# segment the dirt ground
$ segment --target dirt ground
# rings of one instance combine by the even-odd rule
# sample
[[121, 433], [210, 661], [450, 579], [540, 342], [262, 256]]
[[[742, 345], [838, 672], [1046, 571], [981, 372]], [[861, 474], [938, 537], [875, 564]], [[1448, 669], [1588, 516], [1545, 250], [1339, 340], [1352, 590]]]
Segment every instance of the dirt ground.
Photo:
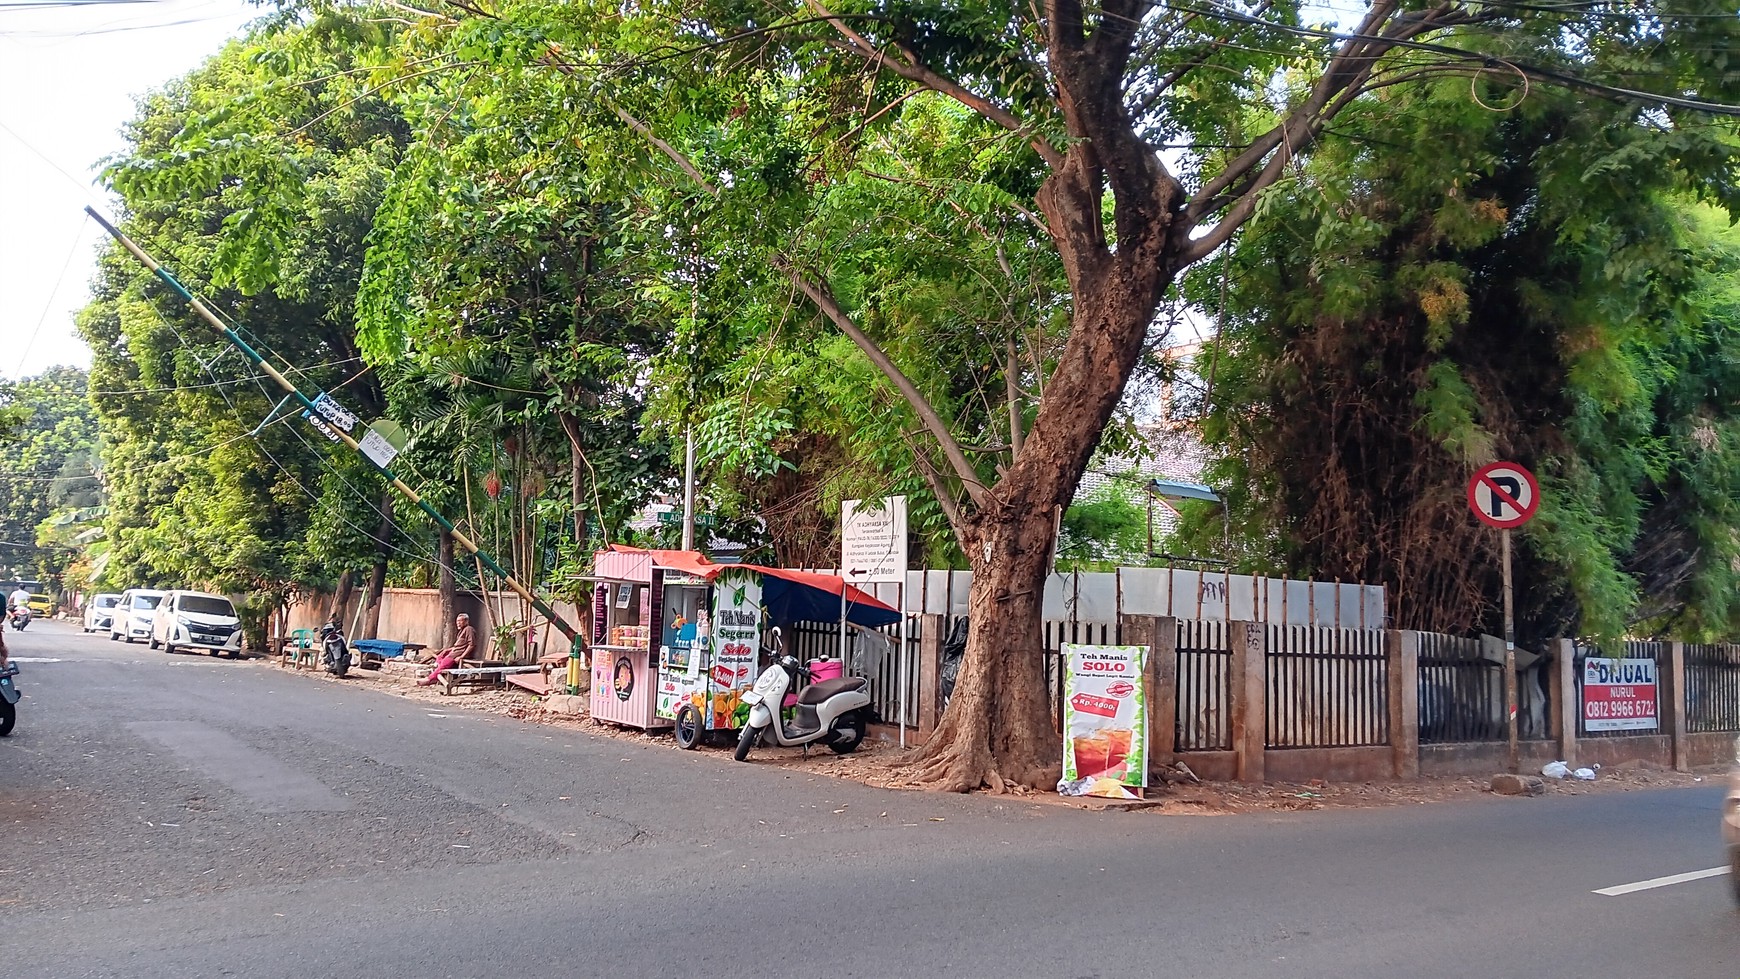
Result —
[[[1253, 784], [1225, 782], [1194, 783], [1179, 773], [1165, 785], [1148, 789], [1148, 798], [1137, 805], [1069, 798], [1007, 786], [1004, 792], [1031, 801], [1080, 808], [1136, 809], [1167, 815], [1226, 815], [1249, 812], [1420, 805], [1465, 799], [1500, 798], [1489, 790], [1490, 777], [1430, 776], [1413, 781], [1330, 782], [1323, 780]], [[313, 670], [300, 671], [310, 679], [333, 683], [369, 685], [443, 710], [472, 710], [678, 750], [669, 732], [648, 733], [547, 710], [541, 698], [514, 687], [449, 696], [414, 683], [420, 667], [390, 661], [379, 671], [353, 669], [344, 680]], [[909, 754], [892, 741], [871, 738], [852, 755], [838, 756], [830, 751], [759, 747], [753, 757], [762, 764], [773, 764], [888, 789], [917, 790], [908, 767]], [[1727, 771], [1720, 767], [1681, 773], [1655, 765], [1637, 764], [1600, 769], [1594, 781], [1544, 779], [1547, 795], [1581, 795], [1703, 785], [1724, 780]], [[718, 756], [722, 764], [732, 764], [726, 738], [698, 749]]]

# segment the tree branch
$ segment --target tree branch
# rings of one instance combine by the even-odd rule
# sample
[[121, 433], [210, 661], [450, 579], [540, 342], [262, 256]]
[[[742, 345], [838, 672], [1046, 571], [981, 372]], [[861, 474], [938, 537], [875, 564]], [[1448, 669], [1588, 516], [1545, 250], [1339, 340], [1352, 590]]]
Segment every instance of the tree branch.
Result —
[[[841, 329], [899, 391], [930, 432], [976, 503], [985, 491], [985, 487], [946, 424], [924, 395], [873, 339], [863, 332], [839, 304], [826, 284], [806, 276], [784, 252], [774, 252], [770, 261], [833, 322]], [[611, 108], [630, 127], [647, 138], [711, 196], [718, 197], [719, 192], [684, 155], [654, 134], [649, 126], [614, 103]]]
[[829, 42], [831, 46], [863, 58], [866, 62], [883, 67], [910, 81], [948, 96], [992, 122], [1024, 137], [1047, 164], [1055, 168], [1062, 162], [1062, 154], [1046, 140], [1008, 110], [969, 90], [957, 82], [931, 69], [910, 49], [896, 45], [897, 57], [891, 57], [822, 5], [820, 0], [804, 0], [807, 4], [838, 31], [844, 39]]
[[927, 399], [879, 345], [859, 328], [853, 319], [843, 309], [826, 285], [803, 274], [785, 254], [776, 252], [771, 260], [841, 331], [847, 335], [899, 391], [937, 442], [944, 455], [975, 501], [979, 501], [986, 489], [949, 428]]
[[913, 442], [909, 434], [902, 432], [902, 437], [913, 457], [915, 466], [938, 502], [958, 541], [968, 540], [965, 531], [967, 527], [962, 510], [950, 492], [943, 477]]
[[1367, 56], [1366, 51], [1372, 44], [1370, 33], [1394, 13], [1398, 5], [1397, 0], [1375, 0], [1371, 9], [1351, 37], [1330, 60], [1305, 102], [1288, 115], [1286, 119], [1255, 140], [1242, 152], [1225, 166], [1220, 174], [1203, 185], [1189, 203], [1186, 214], [1193, 220], [1213, 210], [1212, 203], [1226, 190], [1235, 185], [1274, 151], [1300, 133], [1308, 122], [1346, 83], [1346, 76], [1355, 62], [1375, 58], [1380, 51]]

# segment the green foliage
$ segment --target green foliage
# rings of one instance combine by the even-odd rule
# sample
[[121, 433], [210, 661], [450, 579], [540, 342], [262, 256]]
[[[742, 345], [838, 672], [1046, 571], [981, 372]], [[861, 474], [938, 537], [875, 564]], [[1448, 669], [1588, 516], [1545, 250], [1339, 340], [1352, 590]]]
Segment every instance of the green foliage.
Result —
[[[402, 125], [384, 102], [367, 94], [355, 72], [358, 58], [381, 38], [357, 19], [332, 14], [301, 25], [266, 26], [227, 47], [199, 70], [145, 98], [129, 133], [131, 147], [105, 171], [124, 203], [123, 229], [215, 308], [231, 316], [246, 340], [292, 366], [305, 389], [330, 390], [366, 420], [385, 410], [379, 382], [362, 368], [350, 317], [367, 229], [402, 136]], [[373, 551], [374, 520], [365, 517], [377, 493], [323, 477], [336, 452], [293, 415], [258, 430], [282, 395], [176, 296], [117, 248], [104, 256], [94, 297], [78, 324], [94, 355], [93, 375], [111, 497], [105, 527], [111, 548], [100, 582], [114, 589], [131, 585], [190, 585], [281, 593], [293, 583], [325, 584]], [[292, 182], [295, 195], [272, 192]]]
[[64, 543], [50, 537], [40, 549], [38, 529], [54, 514], [98, 505], [101, 501], [100, 486], [90, 466], [97, 440], [96, 422], [87, 397], [87, 373], [74, 367], [53, 367], [34, 377], [0, 383], [0, 425], [6, 425], [5, 437], [0, 437], [0, 543], [0, 578], [37, 577], [58, 589], [71, 557]]
[[1117, 482], [1111, 482], [1090, 493], [1064, 511], [1057, 551], [1057, 566], [1060, 570], [1079, 571], [1108, 571], [1120, 566], [1147, 563], [1147, 512], [1136, 501], [1132, 493]]
[[[1245, 566], [1385, 583], [1401, 625], [1451, 631], [1498, 630], [1497, 536], [1467, 514], [1462, 488], [1474, 466], [1501, 457], [1523, 462], [1543, 477], [1541, 515], [1519, 535], [1519, 630], [1527, 640], [1576, 631], [1604, 639], [1636, 631], [1694, 638], [1735, 633], [1740, 472], [1729, 452], [1740, 426], [1732, 394], [1740, 321], [1731, 285], [1740, 241], [1722, 214], [1693, 196], [1730, 200], [1724, 130], [1697, 119], [1667, 136], [1625, 108], [1540, 89], [1512, 111], [1494, 114], [1470, 102], [1466, 83], [1446, 82], [1364, 103], [1345, 117], [1345, 140], [1331, 140], [1238, 243], [1231, 256], [1231, 302], [1219, 343], [1219, 378], [1203, 433], [1217, 455], [1212, 475], [1228, 492], [1237, 555]], [[1219, 269], [1202, 269], [1188, 285], [1200, 302], [1218, 304]], [[1194, 522], [1193, 535], [1220, 536], [1219, 515]]]

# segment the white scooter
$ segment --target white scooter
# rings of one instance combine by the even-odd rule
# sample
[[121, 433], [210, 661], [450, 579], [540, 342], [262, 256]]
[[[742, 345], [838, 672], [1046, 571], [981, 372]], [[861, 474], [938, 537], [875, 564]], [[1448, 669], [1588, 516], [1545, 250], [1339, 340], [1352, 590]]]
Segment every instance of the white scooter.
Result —
[[[751, 690], [743, 695], [742, 702], [751, 706], [749, 716], [740, 736], [734, 758], [745, 762], [751, 750], [764, 736], [775, 745], [794, 747], [822, 742], [839, 755], [850, 753], [862, 743], [867, 732], [870, 699], [865, 678], [842, 677], [804, 686], [797, 695], [796, 717], [788, 723], [779, 717], [788, 691], [797, 685], [799, 677], [811, 677], [794, 656], [776, 653], [774, 661], [760, 674]], [[778, 650], [778, 629], [773, 636]]]

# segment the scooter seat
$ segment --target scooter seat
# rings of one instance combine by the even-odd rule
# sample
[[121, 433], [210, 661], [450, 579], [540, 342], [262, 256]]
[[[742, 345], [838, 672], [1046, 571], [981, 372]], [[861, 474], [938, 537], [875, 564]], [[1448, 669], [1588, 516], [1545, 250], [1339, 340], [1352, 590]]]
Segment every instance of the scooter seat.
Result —
[[867, 681], [860, 677], [842, 677], [813, 684], [803, 689], [799, 695], [798, 702], [804, 705], [817, 705], [839, 693], [862, 689], [867, 685]]

